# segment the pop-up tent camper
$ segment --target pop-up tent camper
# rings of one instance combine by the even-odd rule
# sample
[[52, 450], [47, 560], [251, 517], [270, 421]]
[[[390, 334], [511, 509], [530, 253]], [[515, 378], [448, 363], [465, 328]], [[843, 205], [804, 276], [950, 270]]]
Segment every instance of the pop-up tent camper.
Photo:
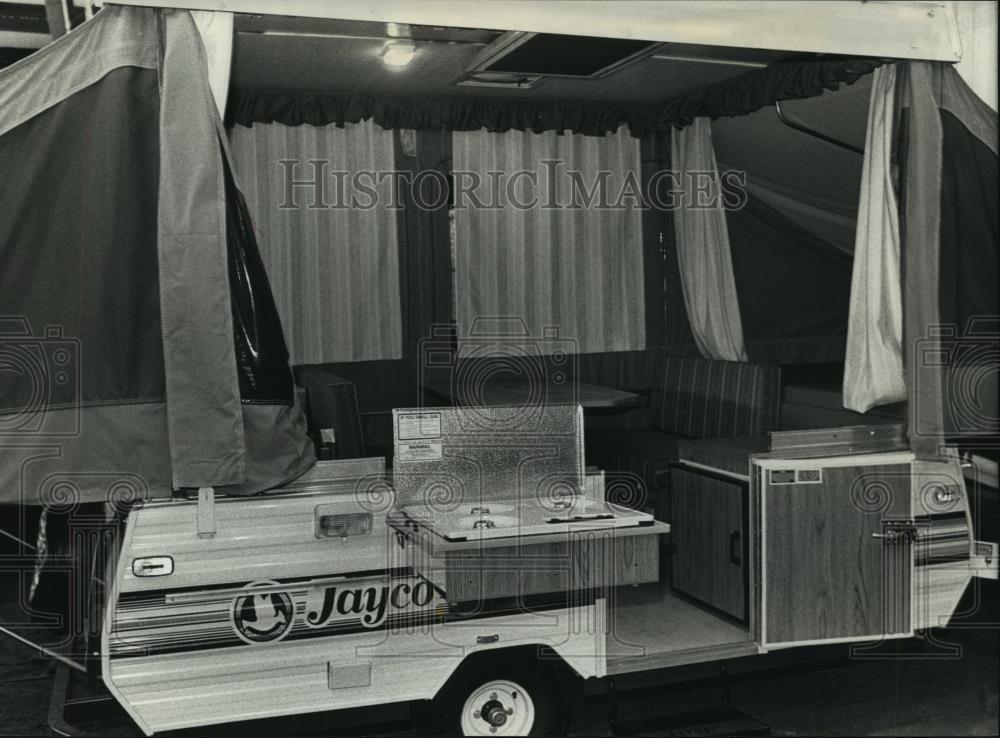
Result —
[[[719, 360], [721, 384], [734, 395], [756, 391], [778, 373], [734, 370], [733, 365], [847, 360], [844, 397], [856, 411], [906, 399], [909, 433], [903, 441], [922, 459], [954, 461], [945, 441], [983, 441], [996, 437], [995, 393], [984, 382], [996, 377], [995, 335], [979, 319], [997, 315], [997, 116], [972, 93], [949, 63], [957, 57], [939, 17], [877, 3], [817, 4], [814, 14], [798, 8], [800, 40], [776, 40], [772, 16], [729, 3], [724, 39], [708, 5], [675, 3], [688, 37], [673, 39], [663, 19], [641, 28], [651, 3], [631, 3], [635, 17], [606, 25], [606, 37], [674, 46], [632, 68], [630, 85], [552, 75], [544, 85], [504, 85], [481, 69], [462, 87], [445, 59], [416, 92], [389, 75], [353, 76], [360, 54], [338, 57], [345, 71], [275, 61], [280, 35], [252, 30], [259, 18], [244, 16], [250, 30], [223, 123], [214, 99], [205, 47], [190, 13], [129, 3], [107, 6], [75, 31], [0, 73], [0, 317], [0, 502], [66, 511], [78, 503], [114, 503], [115, 524], [128, 517], [130, 538], [110, 585], [103, 676], [146, 731], [265, 715], [435, 695], [436, 683], [412, 660], [405, 693], [381, 694], [370, 665], [317, 660], [306, 639], [354, 628], [322, 609], [308, 626], [285, 581], [327, 597], [333, 567], [362, 567], [384, 552], [366, 549], [356, 560], [332, 556], [326, 545], [374, 530], [388, 534], [383, 508], [322, 510], [307, 473], [315, 464], [283, 334], [297, 337], [296, 312], [278, 313], [293, 288], [268, 274], [267, 185], [239, 187], [253, 176], [254, 130], [270, 125], [311, 132], [372, 122], [394, 153], [414, 133], [409, 161], [482, 163], [473, 133], [546, 135], [553, 148], [639, 139], [640, 169], [652, 164], [682, 172], [746, 170], [745, 202], [709, 220], [667, 210], [645, 213], [634, 283], [588, 316], [633, 311], [642, 327], [641, 348], [675, 348]], [[420, 285], [384, 305], [432, 318], [407, 324], [385, 356], [408, 358], [452, 299], [425, 239], [440, 239], [442, 213], [410, 208], [400, 222], [410, 237], [404, 275], [385, 269], [401, 285]], [[450, 3], [425, 3], [426, 23], [458, 26], [463, 33], [500, 26], [474, 43], [489, 47], [505, 29], [546, 34], [558, 44], [565, 12], [543, 2], [487, 16]], [[960, 567], [939, 589], [956, 601], [971, 577], [972, 535], [960, 474], [951, 518], [933, 521], [934, 565]], [[404, 4], [387, 3], [372, 17], [344, 3], [295, 2], [281, 9], [360, 22], [420, 22]], [[301, 679], [293, 695], [272, 690], [273, 663], [252, 649], [273, 639]], [[716, 425], [775, 430], [724, 396], [703, 404]], [[233, 656], [251, 689], [225, 705], [211, 697]], [[278, 492], [229, 504], [216, 532], [211, 504], [194, 506], [187, 493], [208, 488], [233, 497]], [[730, 656], [807, 640], [760, 637], [749, 617]], [[598, 4], [581, 3], [573, 36], [600, 36]], [[489, 227], [454, 215], [463, 243], [489, 248]], [[590, 351], [627, 376], [640, 351]], [[588, 437], [612, 444], [647, 429], [588, 428]], [[297, 86], [245, 84], [248, 69], [261, 76], [301, 75]], [[889, 635], [904, 636], [940, 614], [901, 617]], [[499, 272], [518, 259], [484, 251], [480, 272]], [[460, 325], [487, 291], [454, 296]], [[241, 508], [265, 534], [259, 541], [238, 535]], [[321, 317], [325, 333], [352, 333], [336, 312]], [[388, 397], [417, 382], [409, 377], [379, 387]], [[725, 47], [709, 73], [695, 55]], [[274, 615], [252, 628], [259, 595]], [[438, 452], [432, 442], [404, 444], [410, 454]], [[908, 28], [905, 45], [888, 34], [896, 22]], [[605, 675], [607, 664], [596, 658], [583, 675]], [[578, 267], [591, 278], [613, 259]], [[328, 89], [310, 89], [317, 76], [338, 78]], [[177, 674], [190, 671], [199, 685], [178, 687]], [[173, 498], [177, 504], [132, 505], [144, 498]], [[279, 521], [271, 516], [281, 503], [298, 507]], [[728, 543], [729, 560], [741, 560], [737, 537]], [[896, 533], [857, 528], [864, 539]], [[258, 545], [272, 548], [256, 559], [245, 552]], [[874, 632], [837, 633], [841, 642]], [[364, 288], [382, 299], [383, 281]], [[440, 605], [428, 584], [426, 607]], [[841, 32], [824, 36], [824, 22]]]
[[[133, 474], [138, 496], [209, 486], [235, 491], [259, 492], [294, 477], [310, 465], [299, 412], [294, 406], [284, 344], [251, 229], [235, 185], [223, 130], [212, 107], [195, 31], [181, 14], [154, 15], [113, 5], [86, 27], [3, 72], [4, 347], [2, 488], [5, 500], [34, 503], [49, 493], [43, 480], [72, 469], [82, 500], [101, 499], [106, 474]], [[866, 117], [871, 73], [886, 59], [831, 57], [825, 60], [781, 60], [658, 105], [466, 96], [447, 99], [238, 90], [229, 104], [228, 123], [238, 128], [266, 122], [315, 126], [368, 120], [393, 129], [569, 131], [596, 136], [626, 125], [631, 136], [656, 138], [701, 116], [717, 121], [715, 139], [721, 164], [747, 171], [747, 207], [727, 213], [743, 332], [751, 360], [783, 364], [866, 355], [901, 341], [900, 306], [892, 307], [897, 335], [846, 341], [854, 201], [862, 198], [861, 156], [761, 122], [777, 100], [801, 114], [858, 122]], [[971, 326], [973, 343], [989, 342], [989, 326], [980, 318], [997, 314], [996, 272], [995, 116], [944, 62], [901, 61], [892, 88], [898, 101], [890, 143], [901, 171], [899, 207], [908, 347], [936, 325], [957, 326], [957, 339]], [[916, 361], [907, 361], [910, 393], [920, 391], [931, 434], [942, 432], [952, 404], [935, 399], [946, 377]], [[989, 397], [962, 397], [966, 411], [988, 413]], [[85, 148], [60, 127], [99, 132]], [[887, 396], [874, 398], [868, 406], [900, 399], [901, 376]], [[649, 336], [649, 343], [683, 341], [685, 326], [673, 336]], [[685, 312], [674, 289], [667, 314]], [[827, 92], [856, 82], [861, 92]], [[901, 369], [901, 350], [896, 346], [892, 371]], [[54, 349], [66, 365], [51, 366]], [[228, 298], [214, 286], [229, 283]], [[875, 294], [894, 293], [873, 283]]]

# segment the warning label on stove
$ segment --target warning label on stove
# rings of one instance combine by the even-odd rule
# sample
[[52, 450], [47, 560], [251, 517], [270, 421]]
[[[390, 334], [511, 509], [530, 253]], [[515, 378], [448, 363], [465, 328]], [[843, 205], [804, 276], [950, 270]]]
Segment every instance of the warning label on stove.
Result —
[[397, 419], [398, 424], [397, 435], [398, 440], [413, 440], [435, 438], [440, 438], [442, 434], [441, 412], [425, 412], [423, 413], [414, 413], [398, 414]]
[[443, 448], [441, 442], [431, 443], [424, 443], [399, 443], [397, 447], [397, 459], [401, 461], [415, 462], [424, 461], [433, 461], [443, 459]]

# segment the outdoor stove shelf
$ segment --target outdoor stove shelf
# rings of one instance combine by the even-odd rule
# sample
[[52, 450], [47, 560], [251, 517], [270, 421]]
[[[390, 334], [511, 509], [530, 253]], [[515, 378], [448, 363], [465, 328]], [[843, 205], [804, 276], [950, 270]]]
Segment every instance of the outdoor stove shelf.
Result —
[[581, 496], [568, 496], [555, 500], [542, 501], [533, 499], [506, 498], [502, 501], [486, 501], [475, 504], [461, 504], [446, 510], [418, 503], [404, 506], [399, 511], [407, 519], [449, 542], [472, 541], [479, 542], [487, 539], [537, 536], [546, 534], [653, 526], [656, 522], [650, 514], [618, 505]]
[[[605, 503], [579, 499], [579, 506], [558, 512], [535, 503], [513, 501], [475, 506], [489, 510], [474, 514], [463, 508], [447, 513], [434, 514], [420, 506], [405, 507], [388, 515], [387, 524], [396, 532], [397, 542], [407, 553], [408, 562], [418, 574], [442, 582], [449, 601], [465, 601], [595, 589], [657, 581], [659, 577], [657, 535], [669, 532], [670, 527], [644, 513]], [[494, 522], [493, 526], [476, 525], [483, 521]]]
[[397, 506], [386, 518], [409, 568], [442, 588], [450, 602], [479, 602], [489, 599], [600, 590], [609, 587], [659, 581], [658, 534], [669, 532], [669, 526], [640, 511], [605, 502], [603, 484], [588, 486], [583, 449], [583, 414], [579, 405], [547, 404], [527, 419], [519, 408], [499, 407], [394, 409], [394, 451], [393, 484]]

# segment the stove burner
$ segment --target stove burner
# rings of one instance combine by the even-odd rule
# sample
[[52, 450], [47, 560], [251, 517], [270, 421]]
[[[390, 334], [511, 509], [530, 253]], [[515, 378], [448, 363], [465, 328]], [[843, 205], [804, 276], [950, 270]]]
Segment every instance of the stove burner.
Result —
[[492, 529], [496, 527], [495, 523], [491, 520], [487, 519], [482, 519], [474, 522], [472, 527], [475, 529]]
[[561, 499], [553, 502], [551, 506], [552, 510], [565, 510], [571, 508], [574, 504], [570, 501], [565, 499]]
[[486, 507], [472, 507], [470, 511], [470, 515], [479, 515], [490, 514], [490, 508]]

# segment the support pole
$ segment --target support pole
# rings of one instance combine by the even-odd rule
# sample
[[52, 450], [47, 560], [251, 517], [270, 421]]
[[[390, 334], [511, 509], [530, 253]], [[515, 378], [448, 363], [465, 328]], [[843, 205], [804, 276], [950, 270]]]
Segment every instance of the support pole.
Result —
[[70, 29], [70, 25], [67, 8], [64, 0], [45, 0], [45, 4], [46, 14], [51, 35], [54, 40], [66, 34]]

